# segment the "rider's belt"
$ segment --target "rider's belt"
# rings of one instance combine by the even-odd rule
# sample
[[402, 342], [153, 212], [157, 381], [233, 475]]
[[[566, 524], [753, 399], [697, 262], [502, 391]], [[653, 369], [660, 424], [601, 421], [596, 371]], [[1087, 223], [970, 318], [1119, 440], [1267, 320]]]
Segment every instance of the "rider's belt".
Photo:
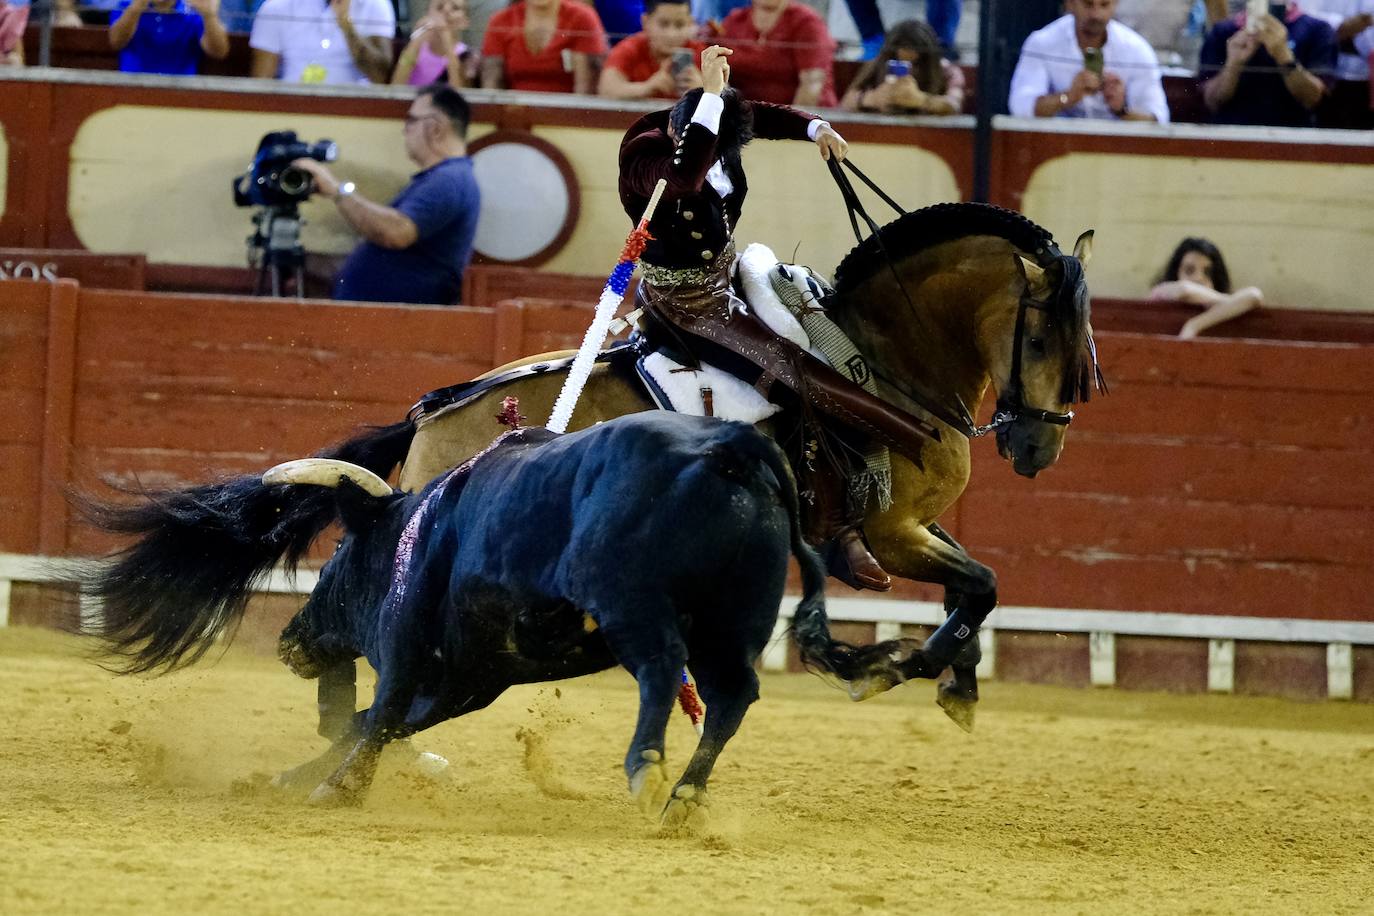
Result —
[[699, 267], [671, 268], [663, 267], [640, 261], [639, 266], [642, 273], [642, 282], [658, 287], [673, 288], [684, 286], [704, 286], [729, 268], [735, 258], [735, 247], [732, 237], [726, 241], [721, 251]]

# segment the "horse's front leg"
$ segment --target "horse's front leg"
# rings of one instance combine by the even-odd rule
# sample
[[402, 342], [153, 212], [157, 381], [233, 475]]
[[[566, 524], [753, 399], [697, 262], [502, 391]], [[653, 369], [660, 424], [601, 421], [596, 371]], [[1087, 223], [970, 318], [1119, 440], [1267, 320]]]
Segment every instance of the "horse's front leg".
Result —
[[977, 634], [982, 623], [997, 604], [996, 575], [989, 567], [975, 560], [938, 526], [927, 527], [912, 520], [882, 519], [869, 527], [869, 539], [882, 565], [894, 574], [910, 580], [937, 583], [945, 587], [947, 618], [924, 644], [896, 666], [902, 677], [936, 679], [947, 667], [954, 666], [955, 680], [942, 686], [938, 702], [963, 729], [971, 728], [973, 703], [977, 700], [976, 679], [972, 672], [978, 661]]

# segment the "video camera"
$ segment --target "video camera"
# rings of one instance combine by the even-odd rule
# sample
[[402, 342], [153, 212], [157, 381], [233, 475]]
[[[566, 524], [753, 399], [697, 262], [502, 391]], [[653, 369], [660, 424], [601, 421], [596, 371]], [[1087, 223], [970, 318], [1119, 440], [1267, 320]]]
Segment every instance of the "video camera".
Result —
[[295, 131], [271, 131], [262, 138], [249, 169], [232, 181], [235, 205], [242, 207], [256, 206], [285, 209], [291, 208], [310, 197], [316, 189], [312, 177], [301, 169], [291, 167], [292, 162], [301, 158], [309, 158], [323, 163], [336, 160], [338, 148], [332, 140], [323, 140], [310, 144], [299, 140]]

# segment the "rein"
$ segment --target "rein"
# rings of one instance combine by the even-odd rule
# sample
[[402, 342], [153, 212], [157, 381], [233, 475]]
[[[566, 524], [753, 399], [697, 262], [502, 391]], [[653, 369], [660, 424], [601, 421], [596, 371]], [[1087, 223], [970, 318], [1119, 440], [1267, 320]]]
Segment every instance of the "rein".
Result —
[[[998, 399], [992, 420], [988, 425], [976, 425], [963, 402], [956, 398], [957, 416], [925, 395], [901, 385], [885, 374], [874, 371], [876, 375], [925, 410], [969, 438], [979, 438], [1023, 418], [1052, 425], [1067, 426], [1074, 417], [1073, 412], [1059, 413], [1025, 405], [1021, 375], [1022, 349], [1028, 308], [1047, 309], [1046, 305], [1032, 299], [1028, 278], [1019, 301], [1014, 331], [1012, 364], [1009, 383]], [[910, 296], [882, 239], [879, 225], [867, 212], [839, 163], [833, 156], [826, 163], [842, 195], [852, 229], [858, 243], [864, 242], [858, 223], [859, 217], [865, 222], [913, 317], [928, 332], [926, 322]], [[907, 212], [849, 160], [845, 159], [842, 164], [901, 216]]]

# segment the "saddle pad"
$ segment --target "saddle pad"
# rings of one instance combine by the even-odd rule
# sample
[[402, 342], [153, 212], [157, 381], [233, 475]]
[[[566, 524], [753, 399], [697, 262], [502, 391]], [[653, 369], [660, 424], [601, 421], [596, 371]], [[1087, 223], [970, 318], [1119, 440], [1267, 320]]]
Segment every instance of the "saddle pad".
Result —
[[717, 368], [704, 364], [697, 370], [687, 369], [658, 351], [638, 359], [637, 368], [652, 396], [661, 408], [695, 416], [706, 416], [701, 388], [711, 388], [713, 403], [712, 416], [754, 424], [778, 412], [782, 408], [767, 401], [757, 390], [735, 377]]

